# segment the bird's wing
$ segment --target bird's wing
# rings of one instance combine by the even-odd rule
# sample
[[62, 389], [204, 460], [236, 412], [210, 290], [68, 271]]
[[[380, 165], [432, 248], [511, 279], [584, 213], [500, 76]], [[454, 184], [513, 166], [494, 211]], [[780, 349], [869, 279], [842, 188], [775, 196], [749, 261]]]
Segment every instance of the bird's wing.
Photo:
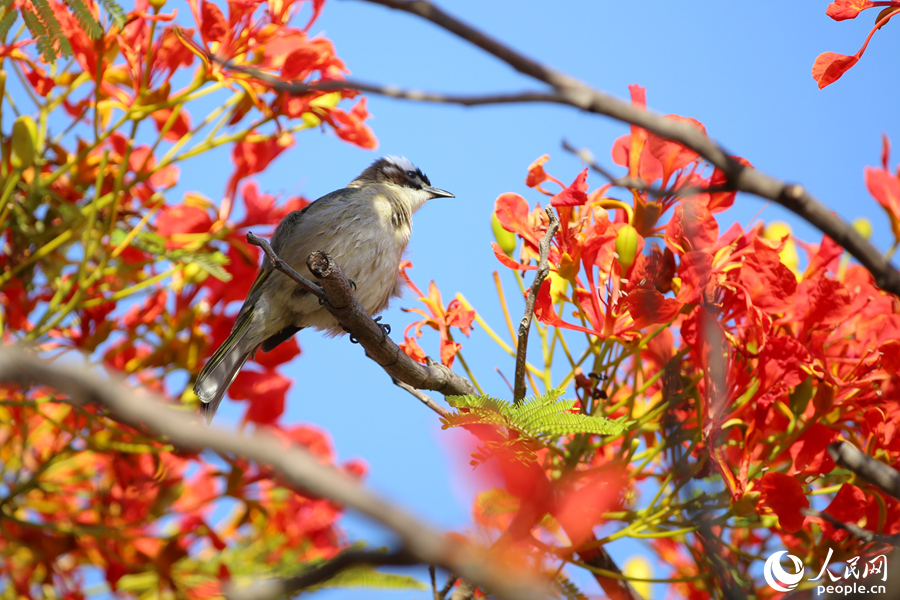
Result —
[[[284, 217], [274, 231], [270, 243], [273, 250], [279, 257], [303, 219], [325, 210], [335, 202], [347, 200], [359, 191], [353, 188], [348, 188], [329, 193], [299, 210], [293, 211]], [[235, 320], [234, 329], [238, 328], [252, 314], [253, 308], [261, 295], [264, 287], [264, 283], [274, 271], [274, 267], [268, 257], [264, 257], [262, 265]]]

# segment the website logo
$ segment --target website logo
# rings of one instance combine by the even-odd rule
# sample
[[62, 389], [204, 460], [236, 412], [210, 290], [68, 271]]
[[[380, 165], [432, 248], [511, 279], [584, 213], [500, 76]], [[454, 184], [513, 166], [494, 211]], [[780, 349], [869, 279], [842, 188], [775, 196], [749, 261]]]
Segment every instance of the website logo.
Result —
[[[886, 583], [887, 571], [887, 555], [878, 555], [863, 561], [857, 556], [845, 561], [843, 576], [834, 573], [827, 568], [833, 555], [833, 549], [829, 548], [828, 554], [820, 572], [816, 577], [807, 580], [811, 582], [821, 582], [814, 585], [818, 594], [846, 594], [855, 593], [882, 594], [886, 593], [886, 585], [871, 585], [879, 580]], [[799, 558], [784, 551], [778, 551], [769, 556], [764, 567], [764, 577], [768, 585], [773, 589], [780, 592], [788, 592], [794, 589], [803, 578], [805, 570], [803, 563]], [[791, 561], [796, 572], [790, 573], [783, 568], [780, 561], [784, 555]]]
[[[769, 586], [777, 591], [784, 592], [788, 592], [795, 588], [803, 577], [804, 573], [804, 567], [800, 559], [793, 555], [787, 554], [787, 551], [780, 551], [770, 555], [765, 564], [764, 571], [764, 576], [766, 581]], [[785, 571], [780, 564], [781, 556], [786, 554], [792, 563], [796, 572], [792, 574]]]

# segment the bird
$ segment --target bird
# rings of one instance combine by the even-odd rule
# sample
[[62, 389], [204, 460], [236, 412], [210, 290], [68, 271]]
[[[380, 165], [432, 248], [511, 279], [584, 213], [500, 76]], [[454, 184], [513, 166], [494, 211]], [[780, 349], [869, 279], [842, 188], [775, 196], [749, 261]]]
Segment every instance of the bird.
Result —
[[[344, 188], [325, 195], [301, 209], [287, 214], [274, 230], [270, 243], [275, 254], [301, 275], [313, 279], [306, 265], [307, 257], [316, 250], [327, 252], [355, 285], [355, 297], [370, 315], [376, 315], [385, 309], [391, 299], [401, 295], [403, 282], [399, 267], [412, 232], [412, 215], [430, 199], [456, 197], [449, 192], [432, 186], [428, 177], [403, 156], [386, 156], [375, 161]], [[303, 289], [275, 268], [266, 256], [235, 320], [231, 333], [206, 363], [194, 382], [193, 389], [201, 402], [201, 412], [209, 425], [228, 389], [245, 363], [259, 349], [267, 353], [302, 329], [312, 328], [333, 336], [343, 333], [343, 328], [314, 295]]]

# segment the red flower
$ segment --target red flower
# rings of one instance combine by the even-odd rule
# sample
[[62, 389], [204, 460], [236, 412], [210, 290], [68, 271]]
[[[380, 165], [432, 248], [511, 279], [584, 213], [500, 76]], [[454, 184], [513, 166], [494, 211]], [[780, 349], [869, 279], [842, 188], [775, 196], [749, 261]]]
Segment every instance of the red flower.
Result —
[[[837, 80], [858, 62], [875, 32], [888, 22], [891, 18], [900, 12], [900, 8], [889, 12], [883, 12], [876, 24], [868, 35], [862, 47], [854, 55], [849, 56], [832, 52], [824, 52], [818, 56], [813, 66], [812, 75], [817, 82], [820, 89], [824, 88]], [[843, 5], [833, 11], [841, 15], [849, 15], [855, 11], [848, 7], [846, 2], [833, 2], [829, 9], [836, 4]], [[872, 2], [867, 4], [889, 6], [900, 6], [900, 2], [893, 1], [889, 2]], [[841, 18], [853, 18], [847, 16]]]
[[804, 492], [801, 484], [796, 478], [777, 472], [767, 473], [761, 478], [759, 488], [763, 494], [758, 505], [768, 508], [777, 515], [782, 529], [789, 533], [794, 533], [800, 530], [806, 518], [801, 513], [801, 509], [809, 509], [809, 501]]

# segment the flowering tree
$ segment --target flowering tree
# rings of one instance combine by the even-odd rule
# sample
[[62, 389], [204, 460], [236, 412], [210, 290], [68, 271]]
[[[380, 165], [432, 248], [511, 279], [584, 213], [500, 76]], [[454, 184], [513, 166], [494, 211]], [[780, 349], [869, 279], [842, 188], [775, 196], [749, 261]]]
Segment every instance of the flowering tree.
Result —
[[[262, 192], [252, 178], [292, 145], [296, 133], [322, 125], [352, 144], [374, 147], [362, 99], [348, 110], [338, 106], [355, 91], [311, 93], [300, 99], [236, 80], [206, 58], [210, 48], [229, 59], [254, 57], [256, 66], [293, 79], [339, 79], [346, 69], [327, 39], [308, 34], [322, 3], [233, 3], [224, 11], [211, 2], [192, 2], [189, 22], [176, 23], [160, 2], [140, 2], [118, 23], [112, 22], [92, 40], [62, 3], [50, 2], [75, 59], [48, 64], [39, 59], [24, 27], [9, 33], [2, 46], [3, 132], [0, 293], [4, 344], [24, 343], [46, 358], [82, 351], [91, 363], [128, 378], [134, 385], [179, 399], [185, 382], [230, 330], [234, 303], [242, 300], [255, 275], [260, 252], [243, 239], [249, 228], [267, 228], [307, 202], [302, 198], [277, 198]], [[52, 586], [59, 596], [77, 597], [100, 592], [92, 568], [113, 592], [136, 594], [162, 588], [198, 598], [216, 594], [221, 582], [245, 574], [277, 571], [284, 565], [331, 558], [347, 544], [337, 524], [342, 509], [330, 501], [302, 496], [273, 481], [260, 466], [229, 455], [212, 462], [192, 452], [179, 452], [138, 428], [119, 425], [96, 407], [73, 407], [45, 389], [3, 388], [0, 405], [0, 451], [3, 465], [0, 558], [3, 587], [22, 597], [43, 596], [42, 586]], [[249, 403], [245, 421], [264, 425], [286, 442], [304, 445], [323, 460], [359, 478], [366, 470], [360, 461], [338, 463], [327, 434], [311, 427], [278, 423], [290, 382], [278, 369], [300, 351], [293, 341], [263, 356], [235, 382], [231, 397], [265, 399]], [[196, 191], [172, 197], [182, 163], [218, 147], [230, 148], [234, 168], [218, 204]], [[222, 100], [209, 114], [190, 114], [208, 95]], [[48, 3], [22, 3], [20, 10], [34, 19]], [[303, 27], [290, 25], [293, 15], [306, 8]]]
[[[230, 331], [233, 303], [243, 299], [258, 265], [259, 249], [243, 237], [306, 203], [299, 197], [277, 202], [250, 180], [293, 143], [295, 133], [320, 124], [360, 147], [374, 147], [363, 99], [346, 111], [337, 105], [359, 91], [467, 104], [547, 100], [629, 121], [632, 131], [612, 144], [612, 158], [626, 173], [616, 177], [581, 151], [588, 169], [554, 177], [547, 154], [523, 169], [531, 197], [509, 192], [496, 198], [494, 257], [519, 283], [527, 308], [517, 331], [506, 308], [509, 343], [461, 295], [447, 302], [434, 282], [426, 295], [407, 277], [422, 306], [403, 334], [402, 355], [366, 315], [337, 314], [378, 364], [436, 411], [446, 428], [465, 427], [478, 441], [471, 463], [493, 483], [474, 501], [475, 535], [434, 554], [385, 507], [369, 511], [400, 531], [404, 546], [384, 559], [349, 546], [337, 525], [343, 504], [367, 510], [338, 489], [299, 478], [249, 445], [245, 454], [215, 437], [198, 446], [189, 432], [147, 412], [130, 419], [127, 404], [96, 391], [83, 404], [60, 377], [29, 376], [45, 386], [8, 385], [2, 388], [0, 442], [4, 467], [0, 517], [3, 582], [21, 596], [154, 593], [208, 597], [252, 577], [287, 577], [312, 566], [319, 584], [340, 571], [338, 581], [414, 587], [417, 581], [362, 568], [374, 564], [436, 563], [454, 573], [434, 596], [464, 598], [487, 591], [508, 598], [525, 592], [470, 566], [459, 554], [483, 557], [496, 573], [539, 573], [564, 598], [584, 597], [562, 568], [585, 570], [614, 598], [639, 598], [640, 563], [619, 567], [603, 546], [622, 537], [648, 538], [652, 551], [672, 568], [667, 579], [685, 598], [768, 596], [780, 594], [761, 573], [766, 557], [783, 548], [812, 565], [856, 559], [880, 581], [887, 565], [878, 561], [900, 532], [897, 374], [900, 370], [900, 277], [879, 251], [805, 192], [755, 171], [748, 160], [724, 154], [697, 120], [646, 111], [646, 90], [634, 85], [627, 105], [504, 47], [427, 3], [371, 0], [433, 20], [549, 86], [549, 90], [512, 97], [441, 97], [349, 81], [328, 40], [307, 35], [322, 2], [229, 3], [226, 14], [212, 2], [191, 3], [192, 24], [176, 24], [160, 3], [138, 3], [122, 22], [92, 41], [62, 4], [49, 3], [72, 45], [74, 60], [64, 67], [42, 64], [22, 35], [4, 42], [3, 69], [19, 75], [33, 111], [5, 100], [19, 117], [4, 131], [0, 214], [4, 343], [25, 342], [48, 360], [79, 349], [90, 361], [191, 411], [195, 402], [183, 383]], [[281, 422], [288, 381], [278, 368], [300, 352], [292, 340], [240, 374], [229, 395], [248, 404], [242, 421], [289, 449], [301, 445], [329, 466], [337, 462], [324, 432]], [[479, 394], [472, 383], [450, 371], [474, 321], [489, 333], [517, 364], [508, 399]], [[782, 203], [826, 232], [821, 239], [804, 243], [779, 223], [721, 230], [717, 216], [731, 208], [739, 189]], [[223, 144], [231, 147], [234, 169], [218, 206], [197, 192], [169, 198], [181, 162]], [[900, 238], [900, 171], [891, 169], [887, 137], [881, 166], [866, 169], [866, 183]], [[336, 267], [321, 256], [322, 268], [311, 268], [326, 299], [351, 292]], [[207, 94], [223, 94], [223, 103], [195, 125], [187, 107]], [[813, 72], [821, 87], [841, 76], [820, 57]], [[419, 341], [437, 331], [440, 363], [429, 360]], [[526, 348], [530, 329], [541, 342], [541, 362], [529, 362]], [[834, 16], [869, 6], [835, 1], [828, 13]], [[357, 479], [366, 469], [353, 460], [336, 466]], [[421, 388], [445, 393], [450, 410], [424, 396]], [[306, 9], [301, 29], [289, 22], [296, 10]], [[107, 587], [89, 588], [94, 568]], [[309, 585], [294, 579], [281, 593]]]

